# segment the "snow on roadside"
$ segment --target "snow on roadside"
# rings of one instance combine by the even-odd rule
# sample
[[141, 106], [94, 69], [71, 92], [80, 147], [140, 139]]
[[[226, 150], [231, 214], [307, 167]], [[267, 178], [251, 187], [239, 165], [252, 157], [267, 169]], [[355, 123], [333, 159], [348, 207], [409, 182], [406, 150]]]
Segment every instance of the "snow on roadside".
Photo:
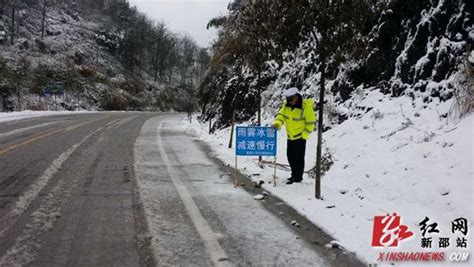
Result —
[[28, 119], [38, 117], [49, 116], [58, 115], [79, 114], [93, 113], [97, 113], [97, 111], [34, 111], [26, 110], [28, 111], [10, 112], [0, 112], [0, 122], [14, 121], [17, 120]]
[[[456, 248], [455, 235], [451, 233], [451, 221], [461, 217], [468, 219], [471, 230], [473, 219], [473, 188], [474, 178], [473, 141], [474, 113], [459, 121], [448, 117], [453, 101], [425, 103], [421, 101], [412, 101], [409, 97], [392, 98], [377, 91], [370, 91], [357, 105], [373, 108], [360, 118], [352, 117], [324, 133], [324, 146], [332, 155], [334, 164], [322, 180], [322, 201], [314, 198], [314, 180], [306, 175], [302, 184], [285, 185], [286, 178], [291, 174], [287, 171], [277, 169], [278, 182], [275, 188], [270, 183], [274, 169], [270, 166], [259, 168], [255, 157], [238, 157], [239, 170], [256, 181], [265, 180], [264, 189], [279, 197], [335, 238], [339, 244], [368, 263], [375, 263], [379, 252], [390, 251], [419, 252], [445, 252], [446, 264], [451, 251], [472, 251], [472, 238], [467, 249]], [[401, 216], [402, 222], [414, 233], [414, 237], [400, 242], [398, 249], [378, 248], [371, 247], [374, 216], [396, 213]], [[207, 125], [201, 125], [194, 120], [193, 124], [187, 126], [187, 130], [209, 144], [218, 157], [230, 166], [234, 165], [234, 150], [228, 148], [230, 129], [223, 129], [211, 135], [207, 133]], [[421, 232], [418, 224], [426, 217], [430, 219], [429, 224], [437, 222], [440, 233], [433, 235], [433, 249], [421, 248]], [[306, 163], [307, 170], [315, 166], [316, 136], [314, 132], [307, 144]], [[279, 136], [277, 162], [287, 164], [285, 131], [281, 130]], [[438, 237], [451, 237], [449, 248], [438, 248]], [[271, 123], [271, 117], [263, 122]]]

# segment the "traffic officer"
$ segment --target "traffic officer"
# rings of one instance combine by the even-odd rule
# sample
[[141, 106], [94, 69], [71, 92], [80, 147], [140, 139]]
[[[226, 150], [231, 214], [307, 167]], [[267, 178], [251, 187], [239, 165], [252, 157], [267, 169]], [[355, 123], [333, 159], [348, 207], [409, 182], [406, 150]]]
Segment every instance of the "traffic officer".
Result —
[[293, 87], [283, 91], [283, 97], [285, 98], [279, 111], [275, 117], [272, 127], [279, 129], [286, 123], [287, 141], [287, 156], [291, 169], [291, 177], [288, 179], [287, 184], [297, 183], [301, 182], [303, 178], [304, 168], [306, 140], [310, 137], [310, 134], [314, 131], [316, 122], [315, 113], [313, 109], [313, 103], [312, 99], [303, 99], [297, 88]]

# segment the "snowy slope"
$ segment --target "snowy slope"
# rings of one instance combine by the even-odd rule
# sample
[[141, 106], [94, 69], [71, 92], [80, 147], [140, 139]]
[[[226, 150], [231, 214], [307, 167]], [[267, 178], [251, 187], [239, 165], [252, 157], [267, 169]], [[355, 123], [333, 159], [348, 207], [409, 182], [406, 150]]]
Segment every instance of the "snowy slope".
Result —
[[[361, 51], [342, 55], [331, 54], [326, 65], [326, 98], [332, 106], [335, 116], [326, 120], [325, 127], [340, 123], [350, 116], [343, 107], [349, 99], [360, 91], [376, 88], [382, 92], [397, 97], [405, 94], [413, 99], [421, 97], [426, 104], [437, 98], [445, 102], [457, 94], [456, 89], [465, 82], [459, 74], [463, 71], [461, 66], [467, 59], [474, 41], [474, 29], [472, 15], [473, 1], [456, 1], [450, 0], [430, 1], [416, 0], [410, 1], [393, 0], [380, 2], [387, 4], [370, 24], [370, 30], [362, 36], [355, 36], [353, 40], [354, 46], [360, 46]], [[267, 58], [260, 75], [238, 60], [232, 61], [219, 73], [210, 72], [209, 77], [201, 84], [204, 99], [215, 99], [203, 112], [202, 119], [213, 118], [213, 128], [229, 127], [234, 109], [238, 121], [256, 120], [256, 108], [258, 104], [258, 91], [262, 91], [263, 112], [274, 113], [278, 106], [282, 91], [290, 87], [296, 86], [307, 96], [313, 97], [315, 104], [319, 101], [321, 63], [319, 58], [317, 42], [312, 35], [301, 35], [298, 47], [289, 49], [280, 55]], [[367, 40], [367, 44], [357, 45], [359, 40]], [[361, 106], [361, 114], [367, 111]], [[280, 46], [288, 45], [282, 42]]]
[[[403, 222], [415, 233], [415, 237], [402, 243], [398, 248], [404, 251], [420, 251], [420, 230], [418, 225], [426, 216], [438, 223], [442, 236], [449, 236], [452, 220], [461, 217], [468, 218], [471, 228], [474, 221], [473, 206], [474, 160], [473, 155], [474, 113], [461, 120], [446, 116], [452, 107], [454, 101], [435, 101], [426, 106], [421, 100], [414, 104], [410, 97], [391, 98], [377, 90], [369, 91], [365, 93], [355, 96], [350, 100], [372, 110], [359, 116], [353, 116], [324, 133], [324, 147], [332, 156], [334, 164], [322, 180], [322, 193], [324, 200], [315, 200], [314, 195], [314, 180], [306, 175], [303, 183], [289, 186], [284, 183], [291, 173], [277, 169], [278, 183], [276, 188], [269, 184], [264, 185], [265, 189], [281, 198], [333, 236], [338, 244], [350, 251], [354, 251], [360, 258], [368, 263], [375, 263], [379, 250], [371, 247], [372, 230], [374, 217], [395, 213], [401, 215]], [[231, 166], [234, 165], [234, 149], [227, 149], [229, 129], [220, 130], [210, 136], [207, 132], [207, 126], [195, 124], [189, 127], [189, 131], [198, 135], [212, 146], [217, 156]], [[242, 157], [238, 159], [239, 169], [256, 181], [263, 180], [267, 182], [272, 181], [273, 169], [268, 165], [262, 170], [257, 166], [256, 158], [246, 158]], [[306, 169], [313, 168], [315, 161], [316, 137], [314, 133], [307, 145], [306, 162]], [[278, 162], [286, 164], [286, 139], [284, 130], [279, 133]], [[438, 249], [436, 240], [433, 251], [447, 251], [455, 250], [455, 242], [451, 240], [451, 247], [444, 250]], [[272, 119], [267, 119], [265, 123], [270, 123]]]
[[[472, 71], [474, 64], [471, 45], [474, 40], [474, 29], [472, 21], [473, 1], [386, 1], [390, 8], [383, 11], [368, 35], [355, 37], [370, 40], [362, 53], [349, 56], [340, 64], [330, 58], [326, 71], [324, 114], [323, 154], [333, 159], [333, 164], [322, 180], [323, 201], [314, 199], [314, 181], [308, 175], [302, 184], [288, 186], [284, 184], [290, 173], [282, 169], [276, 170], [279, 180], [277, 188], [265, 183], [265, 189], [280, 197], [329, 233], [346, 249], [354, 252], [367, 263], [377, 263], [377, 254], [385, 250], [371, 247], [374, 216], [398, 213], [415, 236], [401, 243], [397, 251], [441, 251], [447, 254], [451, 251], [471, 251], [472, 239], [467, 249], [458, 248], [450, 230], [450, 222], [460, 217], [467, 218], [471, 227], [473, 222], [473, 132], [474, 114], [462, 115], [456, 103], [458, 96], [473, 95]], [[212, 146], [219, 157], [231, 166], [234, 166], [234, 151], [227, 148], [230, 131], [228, 126], [234, 113], [241, 125], [256, 124], [258, 100], [256, 85], [262, 85], [262, 115], [264, 124], [270, 124], [280, 105], [282, 92], [295, 85], [305, 97], [312, 97], [315, 103], [319, 102], [321, 65], [315, 40], [310, 36], [301, 36], [299, 46], [282, 54], [281, 59], [268, 59], [261, 74], [252, 73], [245, 64], [233, 63], [203, 84], [217, 101], [211, 104], [200, 118], [207, 121], [201, 125], [194, 124], [190, 129]], [[269, 165], [260, 170], [254, 158], [239, 158], [239, 169], [256, 181], [271, 182], [273, 170]], [[431, 222], [437, 222], [441, 233], [434, 236], [433, 250], [421, 248], [419, 223], [427, 216]], [[314, 168], [316, 152], [316, 137], [314, 133], [307, 145], [306, 170]], [[278, 162], [286, 164], [286, 136], [283, 129], [279, 134]], [[451, 247], [438, 248], [438, 237], [451, 237]], [[215, 131], [211, 136], [207, 133], [209, 118]]]
[[[55, 109], [66, 110], [85, 109], [89, 110], [106, 109], [127, 109], [119, 104], [123, 102], [131, 103], [128, 109], [154, 110], [167, 107], [157, 100], [163, 85], [156, 83], [149, 74], [135, 75], [133, 82], [141, 83], [138, 87], [148, 89], [138, 92], [127, 90], [132, 82], [129, 74], [120, 61], [120, 55], [112, 53], [109, 48], [118, 45], [118, 40], [109, 40], [104, 34], [108, 19], [105, 14], [87, 14], [75, 5], [68, 5], [63, 2], [48, 6], [45, 19], [45, 29], [44, 38], [41, 38], [42, 16], [38, 5], [19, 5], [18, 15], [16, 19], [17, 31], [12, 46], [9, 39], [0, 43], [0, 63], [6, 62], [7, 71], [0, 70], [0, 75], [4, 75], [12, 70], [22, 70], [22, 79], [15, 87], [5, 83], [4, 79], [0, 79], [0, 111], [37, 110], [46, 110]], [[41, 93], [46, 84], [63, 80], [65, 90], [69, 97], [54, 100], [50, 97], [43, 97]], [[0, 17], [0, 24], [9, 25], [11, 17], [7, 14]], [[119, 107], [107, 108], [106, 102], [113, 102], [114, 96]], [[56, 107], [54, 101], [58, 102]]]
[[[41, 39], [41, 29], [42, 13], [37, 11], [36, 6], [28, 7], [23, 6], [18, 12], [17, 23], [17, 36], [14, 40], [13, 45], [10, 45], [10, 40], [0, 45], [0, 59], [5, 60], [10, 68], [15, 69], [26, 68], [20, 89], [22, 98], [21, 109], [50, 109], [54, 100], [48, 98], [40, 99], [32, 92], [38, 92], [44, 87], [38, 88], [37, 81], [35, 76], [40, 74], [46, 76], [37, 79], [46, 79], [50, 82], [67, 78], [61, 76], [72, 75], [72, 73], [88, 73], [92, 76], [98, 77], [96, 81], [76, 80], [74, 85], [81, 85], [81, 93], [80, 106], [85, 109], [97, 109], [99, 97], [102, 93], [116, 89], [102, 82], [107, 77], [120, 75], [123, 69], [119, 61], [106, 51], [100, 48], [96, 41], [96, 33], [101, 27], [99, 20], [93, 21], [88, 20], [78, 15], [74, 8], [60, 5], [48, 7], [45, 23], [45, 30], [44, 39]], [[57, 100], [60, 109], [73, 109], [78, 104], [75, 97], [70, 97], [67, 101], [61, 98]], [[0, 100], [14, 103], [9, 105], [17, 108], [19, 100], [11, 94], [5, 101], [0, 94]], [[66, 84], [65, 87], [71, 95], [76, 89], [70, 84]], [[3, 20], [8, 21], [6, 15]], [[63, 74], [66, 70], [69, 74]]]

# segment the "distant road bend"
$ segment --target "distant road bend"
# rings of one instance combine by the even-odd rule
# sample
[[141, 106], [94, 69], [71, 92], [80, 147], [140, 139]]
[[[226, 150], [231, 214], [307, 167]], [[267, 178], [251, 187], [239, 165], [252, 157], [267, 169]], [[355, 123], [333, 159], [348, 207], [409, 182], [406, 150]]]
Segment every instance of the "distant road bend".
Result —
[[245, 265], [340, 266], [361, 265], [357, 260], [324, 249], [324, 245], [309, 241], [280, 218], [251, 197], [244, 189], [233, 189], [226, 171], [210, 154], [206, 147], [176, 127], [184, 118], [183, 114], [126, 112], [49, 116], [0, 123], [0, 266], [144, 266], [163, 265], [224, 266]]

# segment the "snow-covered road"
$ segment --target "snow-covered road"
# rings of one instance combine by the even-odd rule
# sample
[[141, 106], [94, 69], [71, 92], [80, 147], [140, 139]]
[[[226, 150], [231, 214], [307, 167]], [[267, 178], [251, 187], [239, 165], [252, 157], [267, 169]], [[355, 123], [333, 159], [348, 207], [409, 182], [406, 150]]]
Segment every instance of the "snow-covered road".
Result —
[[[280, 200], [269, 194], [264, 200], [254, 200], [255, 191], [247, 191], [251, 184], [249, 180], [240, 180], [248, 184], [247, 190], [243, 187], [233, 188], [231, 171], [215, 158], [205, 145], [187, 133], [182, 126], [184, 114], [168, 113], [105, 113], [47, 116], [0, 122], [0, 266], [23, 265], [97, 266], [112, 265], [124, 266], [157, 265], [205, 266], [264, 265], [295, 266], [357, 266], [362, 264], [351, 255], [325, 246], [331, 239]], [[297, 220], [301, 227], [291, 226], [291, 220]]]
[[130, 113], [126, 114], [98, 113], [93, 114], [50, 116], [0, 123], [0, 266], [33, 265], [47, 266], [58, 265], [102, 266], [106, 264], [134, 266], [148, 263], [146, 246], [139, 247], [146, 232], [145, 220], [140, 215], [133, 180], [133, 145], [141, 127], [146, 119], [157, 115]]
[[[151, 232], [152, 242], [158, 265], [255, 265], [314, 266], [323, 266], [334, 265], [336, 261], [327, 257], [328, 251], [323, 246], [310, 244], [293, 231], [290, 224], [285, 223], [277, 216], [266, 210], [263, 205], [241, 188], [234, 188], [230, 174], [211, 158], [208, 151], [198, 142], [182, 131], [180, 116], [172, 117], [155, 117], [145, 123], [135, 145], [135, 165], [136, 177]], [[338, 259], [337, 264], [344, 264], [343, 259]]]

